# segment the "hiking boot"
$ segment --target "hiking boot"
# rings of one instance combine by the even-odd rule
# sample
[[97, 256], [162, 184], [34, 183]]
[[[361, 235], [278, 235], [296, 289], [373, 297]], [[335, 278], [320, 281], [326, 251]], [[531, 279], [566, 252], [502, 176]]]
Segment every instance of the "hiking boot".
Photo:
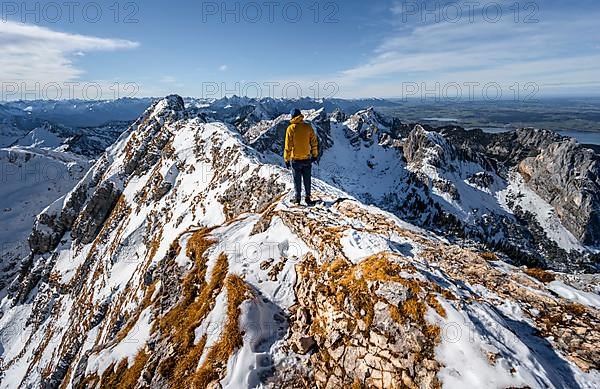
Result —
[[311, 200], [311, 198], [307, 196], [306, 198], [305, 196], [305, 201], [307, 205], [311, 206], [316, 204], [316, 201]]
[[291, 200], [291, 203], [295, 205], [299, 205], [301, 203], [301, 199], [299, 198], [295, 198]]

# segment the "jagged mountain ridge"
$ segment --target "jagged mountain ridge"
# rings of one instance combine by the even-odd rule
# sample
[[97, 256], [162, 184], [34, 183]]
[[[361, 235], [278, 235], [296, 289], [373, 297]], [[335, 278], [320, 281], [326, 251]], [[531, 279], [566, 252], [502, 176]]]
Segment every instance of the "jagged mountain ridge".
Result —
[[[292, 188], [288, 171], [267, 163], [274, 156], [248, 147], [233, 126], [208, 122], [185, 109], [182, 99], [172, 96], [154, 105], [112, 146], [74, 190], [39, 218], [31, 243], [35, 254], [3, 303], [0, 324], [5, 369], [2, 386], [28, 385], [92, 387], [117, 383], [141, 388], [222, 383], [224, 387], [315, 385], [323, 387], [357, 384], [385, 387], [413, 386], [484, 387], [492, 380], [503, 386], [558, 387], [594, 387], [600, 380], [597, 369], [598, 309], [597, 294], [578, 291], [564, 283], [569, 278], [560, 274], [534, 273], [542, 282], [507, 264], [456, 246], [376, 208], [352, 199], [352, 195], [317, 179], [315, 189], [325, 203], [318, 208], [291, 209], [285, 195]], [[344, 137], [357, 153], [370, 152], [331, 127], [333, 146]], [[445, 332], [457, 323], [468, 337], [456, 339]], [[388, 149], [385, 156], [393, 161], [398, 150]], [[548, 340], [532, 334], [538, 330]]]
[[197, 108], [201, 112], [214, 120], [223, 121], [233, 125], [243, 133], [262, 122], [274, 120], [289, 113], [293, 109], [313, 110], [317, 111], [322, 109], [326, 115], [338, 111], [349, 115], [371, 106], [394, 106], [398, 104], [382, 99], [367, 99], [347, 100], [332, 98], [315, 99], [306, 97], [294, 99], [265, 97], [255, 98], [234, 96], [217, 99], [190, 99], [186, 102], [189, 106]]
[[[600, 211], [600, 167], [598, 153], [547, 130], [523, 129], [512, 133], [488, 134], [478, 131], [466, 131], [458, 127], [433, 128], [407, 124], [380, 115], [372, 108], [347, 116], [339, 112], [323, 117], [322, 111], [306, 111], [322, 142], [321, 168], [317, 168], [317, 176], [368, 203], [376, 205], [392, 212], [402, 218], [455, 239], [467, 239], [506, 253], [517, 263], [548, 267], [560, 270], [580, 270], [597, 271], [597, 233]], [[272, 121], [263, 121], [242, 133], [251, 134], [249, 143], [261, 151], [274, 153], [270, 161], [275, 164], [282, 151], [287, 116], [283, 115]]]
[[[36, 215], [52, 202], [72, 189], [91, 166], [91, 162], [106, 150], [153, 99], [125, 99], [111, 101], [88, 101], [76, 100], [54, 101], [14, 101], [0, 105], [0, 144], [3, 148], [0, 160], [3, 174], [2, 205], [1, 209], [6, 222], [1, 232], [0, 273], [0, 290], [9, 284], [18, 270], [17, 262], [28, 255], [29, 249], [26, 240]], [[199, 116], [217, 115], [220, 120], [233, 123], [241, 128], [243, 123], [249, 125], [280, 112], [287, 112], [293, 104], [302, 103], [306, 107], [333, 106], [333, 102], [311, 99], [290, 100], [265, 98], [255, 99], [233, 97], [214, 100], [186, 99], [188, 105], [196, 108]], [[338, 100], [334, 107], [367, 104], [375, 101], [346, 101]]]

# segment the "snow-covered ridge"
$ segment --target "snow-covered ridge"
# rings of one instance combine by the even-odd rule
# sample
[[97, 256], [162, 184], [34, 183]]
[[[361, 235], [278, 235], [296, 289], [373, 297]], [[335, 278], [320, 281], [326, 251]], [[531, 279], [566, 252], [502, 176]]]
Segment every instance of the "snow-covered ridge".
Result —
[[[383, 123], [357, 141], [346, 136], [347, 125], [338, 121], [325, 125], [321, 114], [310, 116], [331, 143], [323, 152], [313, 190], [323, 203], [313, 208], [298, 208], [290, 205], [291, 173], [276, 164], [276, 152], [247, 145], [236, 126], [209, 120], [184, 107], [183, 99], [172, 95], [147, 110], [94, 165], [77, 187], [38, 218], [38, 247], [27, 268], [1, 302], [0, 335], [4, 367], [1, 387], [35, 386], [44, 381], [49, 387], [103, 387], [114, 383], [134, 387], [287, 387], [299, 382], [311, 387], [345, 387], [357, 383], [373, 387], [574, 387], [591, 388], [600, 385], [597, 344], [599, 312], [592, 297], [560, 286], [561, 274], [507, 266], [494, 255], [465, 249], [362, 200], [370, 192], [374, 204], [415, 174], [401, 158], [403, 151]], [[476, 172], [483, 166], [452, 159], [452, 175]], [[481, 184], [474, 180], [459, 187], [459, 192]], [[438, 142], [436, 133], [427, 139]]]

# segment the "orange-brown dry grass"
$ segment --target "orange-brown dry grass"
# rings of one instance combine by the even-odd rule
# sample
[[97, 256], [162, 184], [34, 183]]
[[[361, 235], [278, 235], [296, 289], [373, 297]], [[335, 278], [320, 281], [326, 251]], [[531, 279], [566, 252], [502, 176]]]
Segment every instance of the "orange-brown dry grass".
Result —
[[[426, 314], [429, 306], [442, 316], [447, 316], [445, 311], [438, 300], [439, 296], [444, 296], [442, 288], [433, 282], [410, 277], [403, 273], [417, 273], [416, 269], [404, 258], [391, 253], [381, 253], [365, 259], [356, 265], [341, 257], [319, 266], [312, 256], [307, 257], [296, 267], [301, 283], [303, 279], [315, 284], [316, 293], [327, 298], [339, 311], [352, 314], [356, 320], [348, 322], [347, 331], [357, 331], [359, 319], [366, 323], [366, 332], [372, 331], [375, 304], [382, 302], [387, 305], [391, 318], [403, 328], [408, 328], [421, 334], [419, 350], [411, 350], [411, 361], [416, 367], [424, 360], [435, 360], [434, 348], [441, 340], [441, 331], [439, 327], [426, 321]], [[404, 286], [407, 291], [407, 299], [397, 305], [392, 304], [376, 293], [376, 284], [381, 283], [393, 282]], [[319, 317], [312, 314], [313, 321], [309, 331], [317, 339], [325, 339], [329, 336], [328, 327]], [[327, 369], [333, 369], [330, 356], [325, 348], [320, 347], [313, 357], [318, 365], [323, 366]], [[353, 375], [343, 370], [343, 374]], [[307, 290], [311, 289], [310, 285], [306, 285]], [[344, 369], [336, 364], [336, 368]], [[350, 338], [343, 341], [350, 342]], [[449, 296], [454, 296], [449, 291]]]
[[[100, 380], [100, 377], [98, 377], [97, 373], [93, 373], [86, 376], [80, 381], [78, 385], [74, 386], [75, 389], [79, 389], [92, 388], [96, 387]], [[63, 381], [59, 389], [63, 389], [68, 387], [69, 381], [69, 376], [67, 376]]]
[[238, 275], [231, 275], [226, 279], [227, 297], [227, 316], [225, 325], [223, 331], [219, 340], [211, 347], [203, 364], [195, 374], [193, 379], [194, 387], [201, 388], [205, 388], [212, 382], [221, 378], [224, 374], [229, 357], [243, 344], [243, 339], [239, 327], [239, 318], [241, 313], [240, 306], [250, 295], [250, 291], [246, 283]]
[[409, 266], [403, 266], [399, 264], [391, 262], [390, 259], [386, 253], [379, 253], [360, 262], [359, 266], [362, 271], [365, 278], [370, 281], [374, 281], [397, 282], [401, 283], [407, 280], [399, 275], [401, 272], [407, 270], [413, 272], [415, 267]]
[[399, 274], [403, 271], [415, 272], [417, 270], [411, 265], [402, 265], [391, 262], [384, 252], [383, 254], [378, 254], [366, 259], [359, 264], [363, 277], [369, 281], [397, 282], [408, 288], [412, 295], [403, 305], [402, 309], [403, 315], [415, 320], [424, 316], [426, 310], [426, 306], [422, 300], [415, 297], [426, 290], [425, 302], [437, 312], [441, 317], [446, 317], [446, 312], [439, 302], [437, 298], [432, 292], [440, 293], [445, 297], [453, 298], [452, 293], [446, 290], [441, 289], [438, 285], [431, 282], [427, 283], [417, 279], [410, 279], [404, 278]]
[[425, 300], [426, 300], [427, 304], [437, 312], [441, 317], [446, 318], [446, 312], [442, 305], [440, 303], [438, 299], [434, 294], [430, 293], [428, 293]]
[[[409, 292], [409, 297], [401, 306], [397, 307], [390, 305], [390, 314], [395, 321], [402, 324], [408, 320], [415, 321], [425, 326], [424, 316], [428, 305], [444, 318], [447, 314], [434, 293], [440, 293], [443, 297], [454, 298], [452, 293], [443, 289], [436, 284], [415, 279], [404, 278], [401, 274], [402, 271], [415, 272], [416, 270], [412, 265], [395, 263], [390, 260], [389, 253], [380, 253], [365, 259], [355, 266], [344, 258], [338, 258], [319, 267], [313, 263], [309, 268], [300, 268], [299, 272], [304, 272], [303, 276], [310, 276], [311, 272], [325, 273], [328, 281], [328, 285], [319, 285], [321, 289], [325, 288], [328, 295], [335, 294], [337, 306], [342, 306], [348, 298], [358, 315], [357, 319], [364, 318], [367, 329], [371, 326], [374, 315], [374, 305], [379, 299], [369, 288], [369, 282], [396, 282], [407, 288]], [[360, 312], [364, 312], [364, 317]]]
[[492, 262], [494, 261], [498, 261], [499, 259], [495, 253], [489, 252], [483, 252], [485, 253], [481, 253], [480, 255], [484, 260]]
[[195, 343], [195, 330], [202, 322], [213, 308], [216, 300], [224, 285], [228, 270], [228, 259], [226, 255], [220, 253], [212, 270], [210, 282], [206, 282], [207, 265], [204, 255], [206, 251], [215, 242], [207, 238], [208, 230], [201, 230], [194, 233], [187, 243], [187, 254], [195, 263], [194, 269], [184, 278], [182, 289], [182, 297], [179, 303], [162, 318], [159, 325], [164, 337], [168, 339], [174, 350], [172, 356], [161, 363], [158, 368], [161, 375], [168, 379], [171, 387], [189, 387], [193, 385], [196, 369], [205, 347], [206, 337], [202, 337], [199, 341]]
[[[243, 280], [237, 276], [228, 275], [228, 257], [223, 254], [219, 255], [212, 269], [210, 281], [206, 281], [207, 267], [205, 253], [216, 242], [208, 237], [210, 230], [204, 229], [193, 233], [188, 241], [186, 254], [194, 263], [194, 269], [187, 274], [182, 283], [182, 295], [178, 304], [173, 308], [160, 320], [159, 325], [164, 340], [173, 347], [173, 352], [158, 365], [158, 373], [166, 378], [171, 388], [203, 388], [211, 382], [223, 378], [228, 358], [243, 344], [238, 322], [240, 314], [239, 306], [248, 296], [249, 289]], [[207, 338], [206, 334], [195, 343], [195, 330], [207, 316], [214, 307], [216, 298], [222, 291], [224, 286], [227, 291], [227, 318], [221, 337], [210, 350], [205, 350]], [[206, 353], [202, 366], [198, 367], [199, 359]]]
[[164, 228], [160, 227], [157, 232], [152, 238], [150, 241], [149, 245], [148, 256], [148, 262], [151, 262], [152, 260], [155, 256], [158, 250], [163, 239], [163, 229]]
[[364, 278], [357, 278], [355, 271], [356, 267], [343, 258], [339, 258], [328, 264], [324, 264], [322, 269], [318, 270], [326, 273], [328, 278], [328, 285], [320, 285], [327, 289], [325, 294], [334, 295], [338, 306], [344, 306], [345, 302], [349, 299], [355, 311], [357, 319], [363, 319], [363, 311], [364, 313], [364, 318], [367, 328], [371, 326], [374, 315], [374, 306], [375, 302], [369, 290], [367, 282]]
[[187, 331], [181, 332], [183, 328], [188, 327], [188, 319], [187, 314], [196, 306], [192, 306], [206, 284], [205, 278], [207, 269], [204, 254], [215, 242], [207, 237], [209, 231], [201, 230], [194, 233], [188, 241], [186, 254], [194, 263], [194, 268], [187, 274], [182, 283], [182, 295], [179, 303], [166, 314], [160, 321], [159, 326], [165, 336], [171, 334], [176, 344], [184, 344], [188, 333]]
[[524, 270], [526, 274], [538, 280], [543, 283], [548, 283], [553, 281], [557, 278], [554, 275], [542, 269], [538, 268], [528, 268]]
[[115, 369], [113, 364], [108, 367], [102, 375], [99, 387], [106, 389], [132, 389], [136, 387], [139, 378], [149, 358], [149, 354], [144, 351], [139, 351], [135, 358], [133, 365], [128, 369], [128, 358], [122, 359]]
[[578, 316], [582, 315], [587, 312], [587, 310], [585, 306], [581, 304], [577, 303], [569, 303], [564, 306], [565, 311], [571, 315], [574, 316]]
[[367, 385], [366, 385], [357, 379], [354, 379], [354, 380], [350, 388], [351, 389], [364, 389], [368, 388]]

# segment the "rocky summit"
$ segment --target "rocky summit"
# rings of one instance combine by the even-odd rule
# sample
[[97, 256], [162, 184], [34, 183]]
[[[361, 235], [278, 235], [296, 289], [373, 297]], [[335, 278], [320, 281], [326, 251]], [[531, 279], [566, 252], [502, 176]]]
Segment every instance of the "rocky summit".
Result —
[[292, 177], [282, 163], [283, 135], [289, 119], [285, 101], [243, 102], [216, 101], [205, 107], [192, 107], [177, 95], [153, 103], [94, 163], [69, 192], [40, 212], [28, 239], [30, 251], [7, 276], [0, 305], [1, 388], [93, 388], [595, 388], [600, 386], [600, 279], [597, 274], [600, 239], [600, 166], [597, 152], [547, 130], [525, 129], [497, 135], [454, 127], [432, 128], [389, 118], [372, 109], [351, 112], [314, 106], [303, 112], [316, 131], [320, 144], [313, 189], [319, 203], [311, 208], [291, 205]]

